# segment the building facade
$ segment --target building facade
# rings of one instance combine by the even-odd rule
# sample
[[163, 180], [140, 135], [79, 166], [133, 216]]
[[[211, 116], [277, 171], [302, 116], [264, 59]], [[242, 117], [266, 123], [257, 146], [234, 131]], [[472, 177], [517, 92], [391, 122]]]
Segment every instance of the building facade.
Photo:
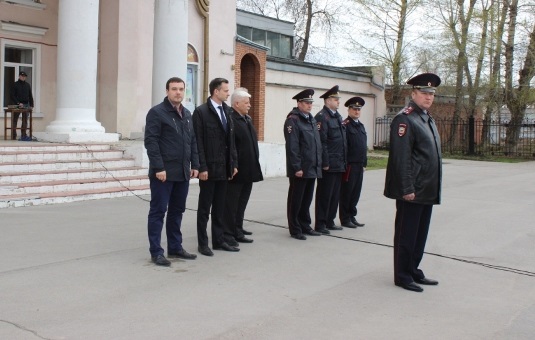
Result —
[[87, 0], [0, 0], [0, 100], [4, 108], [10, 104], [10, 90], [20, 71], [28, 73], [35, 100], [34, 117], [34, 130], [39, 139], [54, 141], [112, 141], [121, 138], [142, 138], [146, 113], [150, 107], [165, 98], [165, 81], [174, 75], [183, 78], [187, 86], [185, 106], [192, 110], [208, 98], [208, 82], [215, 77], [223, 77], [229, 80], [231, 88], [246, 87], [253, 96], [251, 114], [261, 142], [280, 146], [284, 141], [282, 130], [284, 119], [295, 103], [290, 97], [304, 88], [315, 88], [318, 100], [314, 103], [314, 113], [320, 110], [323, 104], [319, 97], [321, 93], [335, 85], [341, 86], [342, 102], [357, 94], [366, 100], [362, 120], [368, 127], [371, 146], [374, 119], [386, 113], [382, 75], [371, 68], [365, 72], [301, 62], [293, 59], [293, 24], [237, 10], [234, 1], [182, 0], [121, 0], [109, 1]]

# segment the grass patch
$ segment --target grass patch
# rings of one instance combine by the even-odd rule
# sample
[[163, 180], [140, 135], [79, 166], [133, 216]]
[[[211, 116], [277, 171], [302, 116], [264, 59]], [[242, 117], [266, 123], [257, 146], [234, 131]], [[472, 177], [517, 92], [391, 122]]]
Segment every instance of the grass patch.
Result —
[[368, 170], [385, 169], [387, 165], [388, 159], [388, 157], [375, 156], [371, 155], [373, 156], [368, 156], [367, 166], [366, 169]]
[[517, 163], [535, 160], [530, 158], [512, 157], [501, 156], [481, 155], [475, 155], [449, 154], [443, 154], [443, 159], [459, 159], [463, 160], [484, 161], [494, 162], [509, 163]]

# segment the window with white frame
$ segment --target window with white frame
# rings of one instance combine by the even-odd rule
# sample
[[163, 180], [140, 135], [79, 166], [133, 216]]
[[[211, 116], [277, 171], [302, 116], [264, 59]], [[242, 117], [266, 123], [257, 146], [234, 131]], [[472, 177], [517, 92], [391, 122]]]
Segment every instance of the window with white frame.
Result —
[[24, 43], [18, 44], [14, 42], [3, 41], [1, 45], [1, 67], [0, 71], [2, 80], [1, 85], [2, 89], [0, 93], [2, 106], [5, 108], [9, 105], [13, 104], [11, 96], [14, 83], [18, 80], [19, 72], [24, 71], [27, 75], [26, 81], [31, 85], [34, 99], [37, 99], [37, 90], [35, 85], [37, 82], [37, 74], [36, 70], [38, 58], [38, 45], [34, 44], [28, 44]]

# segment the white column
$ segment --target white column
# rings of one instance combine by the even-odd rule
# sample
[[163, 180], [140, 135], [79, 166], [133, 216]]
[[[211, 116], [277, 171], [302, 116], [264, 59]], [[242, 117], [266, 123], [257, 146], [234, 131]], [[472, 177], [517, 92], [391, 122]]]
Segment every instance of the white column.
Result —
[[188, 0], [155, 0], [154, 35], [153, 58], [152, 99], [153, 106], [160, 103], [165, 96], [165, 84], [168, 79], [175, 76], [179, 77], [186, 81], [187, 69], [188, 18]]
[[58, 23], [57, 74], [57, 100], [56, 119], [47, 126], [46, 133], [35, 133], [36, 137], [40, 140], [59, 142], [110, 142], [118, 140], [118, 134], [105, 134], [105, 129], [96, 119], [97, 69], [99, 0], [59, 0]]

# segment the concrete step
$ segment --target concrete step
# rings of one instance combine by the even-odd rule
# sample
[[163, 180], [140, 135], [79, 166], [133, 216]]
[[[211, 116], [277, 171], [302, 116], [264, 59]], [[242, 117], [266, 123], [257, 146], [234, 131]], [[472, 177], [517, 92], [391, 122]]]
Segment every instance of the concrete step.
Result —
[[59, 161], [81, 160], [92, 159], [97, 159], [102, 160], [120, 158], [123, 156], [123, 152], [119, 150], [72, 150], [52, 151], [47, 150], [43, 151], [0, 151], [0, 163], [11, 163], [34, 162]]
[[[150, 195], [150, 190], [149, 185], [141, 185], [139, 186], [131, 187], [127, 189], [123, 187], [109, 188], [97, 190], [89, 190], [74, 192], [53, 193], [29, 195], [27, 194], [8, 196], [0, 196], [0, 209], [3, 208], [29, 206], [49, 204], [65, 203], [78, 201], [99, 199], [121, 197], [131, 196]], [[142, 199], [151, 200], [148, 197]]]
[[110, 168], [106, 170], [102, 168], [96, 169], [78, 169], [56, 170], [49, 171], [10, 173], [0, 175], [0, 185], [5, 185], [23, 183], [31, 183], [51, 181], [63, 181], [87, 179], [115, 177], [116, 178], [121, 177], [138, 176], [147, 175], [148, 170], [140, 167], [121, 167], [119, 168]]
[[68, 192], [94, 190], [109, 189], [121, 187], [137, 187], [143, 185], [148, 185], [149, 182], [147, 174], [140, 176], [136, 176], [117, 178], [110, 177], [106, 178], [85, 179], [65, 181], [56, 181], [29, 183], [23, 183], [0, 186], [0, 197], [4, 196], [8, 196], [12, 197], [16, 195], [38, 194], [57, 193], [62, 193], [64, 194]]
[[33, 142], [31, 143], [15, 143], [12, 145], [0, 145], [0, 152], [20, 152], [18, 153], [39, 151], [43, 152], [64, 151], [88, 151], [111, 150], [111, 144], [59, 144], [47, 143]]
[[112, 159], [108, 159], [102, 160], [96, 159], [60, 161], [52, 161], [34, 162], [22, 163], [16, 162], [0, 163], [0, 176], [7, 175], [14, 173], [24, 173], [59, 170], [88, 169], [107, 169], [114, 168], [131, 167], [135, 166], [135, 161], [131, 158], [116, 158]]
[[117, 149], [114, 145], [106, 144], [67, 144], [14, 142], [0, 144], [0, 208], [70, 202], [84, 200], [150, 194], [149, 181], [146, 169], [137, 166], [134, 158], [124, 156], [124, 150]]

